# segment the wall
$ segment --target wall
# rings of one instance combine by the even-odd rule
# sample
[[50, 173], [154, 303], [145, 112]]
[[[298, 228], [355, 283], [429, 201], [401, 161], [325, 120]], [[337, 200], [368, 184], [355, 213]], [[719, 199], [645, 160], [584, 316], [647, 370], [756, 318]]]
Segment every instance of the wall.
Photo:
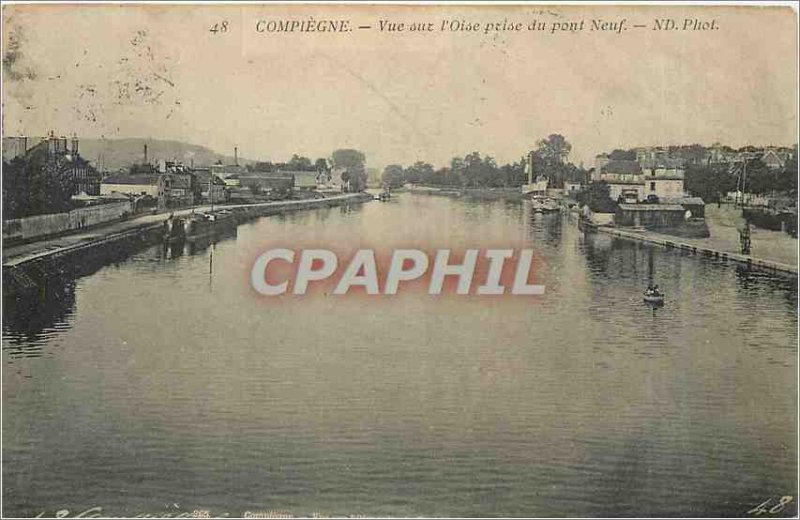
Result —
[[637, 200], [644, 200], [644, 186], [641, 184], [613, 184], [609, 183], [609, 195], [612, 200], [616, 201], [624, 191], [626, 192], [631, 191], [635, 191], [637, 195]]
[[125, 184], [108, 184], [102, 183], [100, 187], [100, 195], [106, 195], [114, 193], [131, 194], [135, 195], [146, 194], [154, 197], [158, 197], [158, 186], [154, 184], [131, 185]]
[[40, 215], [10, 220], [3, 222], [3, 241], [25, 241], [75, 230], [118, 219], [124, 214], [132, 213], [132, 204], [128, 201], [118, 202], [76, 209], [66, 213]]
[[675, 209], [658, 209], [654, 208], [640, 209], [647, 206], [641, 205], [635, 210], [627, 209], [623, 204], [616, 211], [615, 221], [618, 226], [628, 226], [643, 227], [649, 230], [657, 230], [664, 228], [679, 226], [684, 220], [685, 210], [679, 206]]
[[[679, 179], [672, 179], [668, 180], [655, 178], [646, 178], [646, 193], [649, 194], [653, 193], [660, 198], [678, 197], [682, 197], [684, 193], [684, 181]], [[655, 182], [655, 191], [650, 191], [651, 182]]]

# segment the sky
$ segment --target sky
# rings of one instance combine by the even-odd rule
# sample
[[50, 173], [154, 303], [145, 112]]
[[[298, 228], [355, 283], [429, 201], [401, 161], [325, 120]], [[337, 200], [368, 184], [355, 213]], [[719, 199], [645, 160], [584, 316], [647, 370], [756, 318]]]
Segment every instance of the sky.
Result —
[[[797, 142], [797, 16], [790, 8], [725, 6], [551, 6], [233, 5], [3, 5], [3, 135], [75, 134], [87, 138], [141, 137], [182, 140], [231, 155], [236, 145], [242, 158], [285, 161], [295, 153], [313, 158], [328, 157], [337, 147], [363, 150], [370, 168], [425, 160], [439, 166], [476, 150], [503, 163], [515, 161], [547, 135], [560, 132], [574, 146], [569, 160], [591, 166], [597, 153], [626, 147], [673, 144], [791, 145]], [[258, 21], [348, 21], [351, 32], [257, 32]], [[655, 20], [672, 18], [681, 29], [686, 19], [715, 23], [709, 30], [654, 30]], [[592, 20], [622, 23], [623, 30], [590, 31]], [[440, 31], [442, 21], [460, 27], [478, 23], [479, 31]], [[380, 20], [407, 24], [403, 32], [380, 31]], [[505, 21], [523, 24], [520, 31], [494, 30]], [[433, 24], [434, 32], [409, 31], [411, 23]], [[554, 30], [554, 24], [576, 27], [583, 20], [583, 31]], [[545, 24], [546, 30], [527, 30], [532, 22]], [[226, 20], [225, 32], [210, 28]]]

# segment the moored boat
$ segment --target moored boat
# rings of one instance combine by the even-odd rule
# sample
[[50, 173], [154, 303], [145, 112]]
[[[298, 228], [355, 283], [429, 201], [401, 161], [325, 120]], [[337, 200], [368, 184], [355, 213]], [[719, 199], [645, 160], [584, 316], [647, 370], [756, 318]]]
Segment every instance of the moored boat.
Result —
[[184, 240], [191, 241], [201, 238], [212, 236], [217, 233], [236, 227], [238, 223], [235, 213], [227, 210], [222, 210], [208, 213], [202, 212], [196, 212], [184, 217], [177, 217], [171, 216], [165, 223], [165, 240], [168, 242], [175, 242]]
[[648, 287], [644, 293], [643, 298], [646, 303], [653, 305], [664, 305], [665, 295], [658, 287], [657, 285]]
[[199, 238], [209, 236], [217, 232], [222, 231], [238, 224], [235, 213], [225, 210], [209, 213], [195, 213], [185, 218], [185, 233], [186, 239], [190, 241]]

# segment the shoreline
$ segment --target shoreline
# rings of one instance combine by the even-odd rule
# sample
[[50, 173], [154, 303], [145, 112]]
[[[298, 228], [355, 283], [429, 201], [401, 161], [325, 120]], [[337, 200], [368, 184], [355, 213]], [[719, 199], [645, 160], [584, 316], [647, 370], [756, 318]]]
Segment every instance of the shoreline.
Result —
[[[74, 233], [34, 242], [12, 246], [3, 251], [3, 271], [24, 269], [30, 265], [46, 262], [50, 260], [63, 260], [75, 254], [100, 247], [116, 245], [133, 240], [149, 240], [159, 233], [170, 213], [160, 213], [156, 215], [145, 215], [122, 222], [115, 222]], [[287, 212], [335, 206], [345, 203], [363, 203], [372, 200], [372, 196], [362, 193], [352, 193], [323, 198], [283, 201], [275, 201], [252, 204], [226, 205], [217, 205], [213, 209], [233, 211], [237, 217], [237, 225], [256, 218]], [[211, 205], [183, 209], [172, 212], [173, 216], [185, 216], [195, 212], [211, 211]]]
[[405, 191], [412, 194], [441, 196], [445, 197], [481, 200], [511, 200], [515, 201], [524, 199], [523, 195], [519, 189], [511, 188], [478, 188], [456, 189], [422, 186], [417, 186], [413, 187], [406, 187]]
[[753, 268], [777, 274], [798, 276], [798, 265], [790, 265], [782, 262], [749, 256], [738, 253], [718, 250], [699, 244], [690, 243], [680, 237], [673, 237], [651, 232], [630, 231], [612, 227], [599, 225], [592, 223], [585, 223], [588, 228], [594, 231], [631, 241], [656, 245], [669, 249], [677, 249], [694, 255], [726, 261], [730, 261]]

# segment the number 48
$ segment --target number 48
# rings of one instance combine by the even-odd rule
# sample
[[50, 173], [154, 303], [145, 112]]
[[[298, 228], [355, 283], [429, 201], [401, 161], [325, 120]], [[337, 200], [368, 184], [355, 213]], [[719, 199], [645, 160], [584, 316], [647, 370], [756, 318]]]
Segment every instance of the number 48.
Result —
[[210, 29], [209, 31], [213, 34], [222, 33], [226, 33], [228, 30], [228, 20], [221, 21], [223, 22], [213, 24]]
[[761, 515], [766, 513], [775, 514], [779, 512], [789, 503], [793, 500], [793, 496], [782, 496], [778, 502], [778, 503], [769, 508], [767, 507], [772, 500], [771, 498], [760, 504], [755, 507], [747, 512], [747, 514]]

